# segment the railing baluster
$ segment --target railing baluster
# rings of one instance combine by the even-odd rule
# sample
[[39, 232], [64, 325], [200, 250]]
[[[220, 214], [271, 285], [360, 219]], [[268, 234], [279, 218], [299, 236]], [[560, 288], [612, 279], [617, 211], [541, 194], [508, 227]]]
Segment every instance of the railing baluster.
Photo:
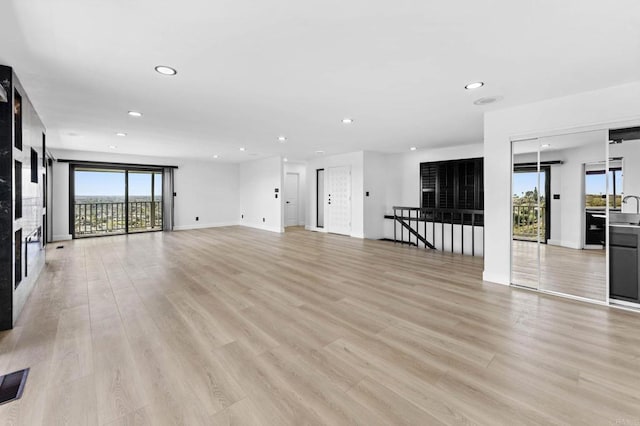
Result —
[[394, 242], [398, 243], [397, 242], [397, 210], [394, 206], [393, 212], [394, 210], [394, 219], [393, 223], [394, 229]]
[[[421, 209], [420, 213], [422, 216], [424, 220], [424, 226], [423, 224], [424, 234], [425, 240], [426, 241], [428, 241], [427, 229], [427, 225], [426, 214], [423, 214], [423, 212]], [[425, 241], [425, 244], [425, 251], [427, 248], [426, 242]]]
[[475, 256], [475, 213], [471, 213], [471, 221], [472, 241], [472, 256]]
[[451, 253], [455, 252], [454, 251], [454, 221], [455, 223], [454, 216], [454, 212], [450, 212], [451, 232]]
[[464, 254], [464, 213], [461, 212], [461, 253]]

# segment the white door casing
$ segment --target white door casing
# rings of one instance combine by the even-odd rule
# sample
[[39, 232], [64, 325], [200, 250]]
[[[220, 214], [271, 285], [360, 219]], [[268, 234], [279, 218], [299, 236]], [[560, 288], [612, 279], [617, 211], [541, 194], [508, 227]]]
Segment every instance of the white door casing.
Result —
[[299, 206], [299, 173], [286, 173], [285, 179], [284, 190], [285, 212], [285, 226], [299, 226], [299, 214], [298, 210]]
[[333, 167], [327, 169], [326, 180], [326, 205], [327, 209], [326, 218], [326, 226], [327, 232], [346, 235], [350, 235], [351, 231], [351, 170], [349, 166]]

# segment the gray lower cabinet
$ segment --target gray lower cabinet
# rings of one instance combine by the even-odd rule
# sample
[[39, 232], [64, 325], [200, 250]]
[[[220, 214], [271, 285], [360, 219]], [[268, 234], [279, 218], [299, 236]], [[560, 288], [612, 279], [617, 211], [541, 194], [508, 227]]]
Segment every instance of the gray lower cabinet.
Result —
[[640, 234], [638, 228], [612, 228], [610, 234], [610, 297], [633, 302], [638, 302], [639, 296], [639, 282], [640, 275], [639, 268], [640, 262], [638, 248], [638, 242]]

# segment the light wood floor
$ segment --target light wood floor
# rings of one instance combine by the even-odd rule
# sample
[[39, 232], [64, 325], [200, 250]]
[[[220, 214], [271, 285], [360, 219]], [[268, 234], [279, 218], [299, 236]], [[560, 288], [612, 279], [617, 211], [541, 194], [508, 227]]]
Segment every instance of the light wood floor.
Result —
[[[602, 301], [606, 301], [606, 259], [605, 250], [579, 250], [545, 244], [540, 244], [540, 279], [539, 284], [541, 289]], [[537, 263], [537, 243], [533, 242], [513, 240], [512, 244], [513, 262], [512, 283], [528, 286], [536, 285], [538, 280]]]
[[640, 314], [571, 301], [481, 281], [482, 259], [430, 251], [381, 242], [292, 230], [282, 235], [237, 227], [113, 237], [67, 242], [60, 251], [49, 245], [48, 264], [14, 330], [0, 333], [0, 372], [32, 367], [23, 399], [0, 407], [0, 423], [23, 425], [70, 425], [257, 424], [267, 425], [338, 424], [487, 424], [640, 424]]

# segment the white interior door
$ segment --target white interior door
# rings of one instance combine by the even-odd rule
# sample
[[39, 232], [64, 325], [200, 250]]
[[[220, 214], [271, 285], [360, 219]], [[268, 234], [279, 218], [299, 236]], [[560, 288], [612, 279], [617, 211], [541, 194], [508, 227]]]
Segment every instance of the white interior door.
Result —
[[326, 208], [327, 206], [326, 223], [328, 232], [339, 234], [350, 235], [351, 231], [351, 172], [350, 167], [333, 167], [327, 169], [327, 183], [326, 187], [327, 201]]
[[287, 173], [285, 177], [284, 193], [285, 203], [285, 226], [298, 226], [299, 224], [298, 210], [299, 206], [299, 174], [295, 173]]

